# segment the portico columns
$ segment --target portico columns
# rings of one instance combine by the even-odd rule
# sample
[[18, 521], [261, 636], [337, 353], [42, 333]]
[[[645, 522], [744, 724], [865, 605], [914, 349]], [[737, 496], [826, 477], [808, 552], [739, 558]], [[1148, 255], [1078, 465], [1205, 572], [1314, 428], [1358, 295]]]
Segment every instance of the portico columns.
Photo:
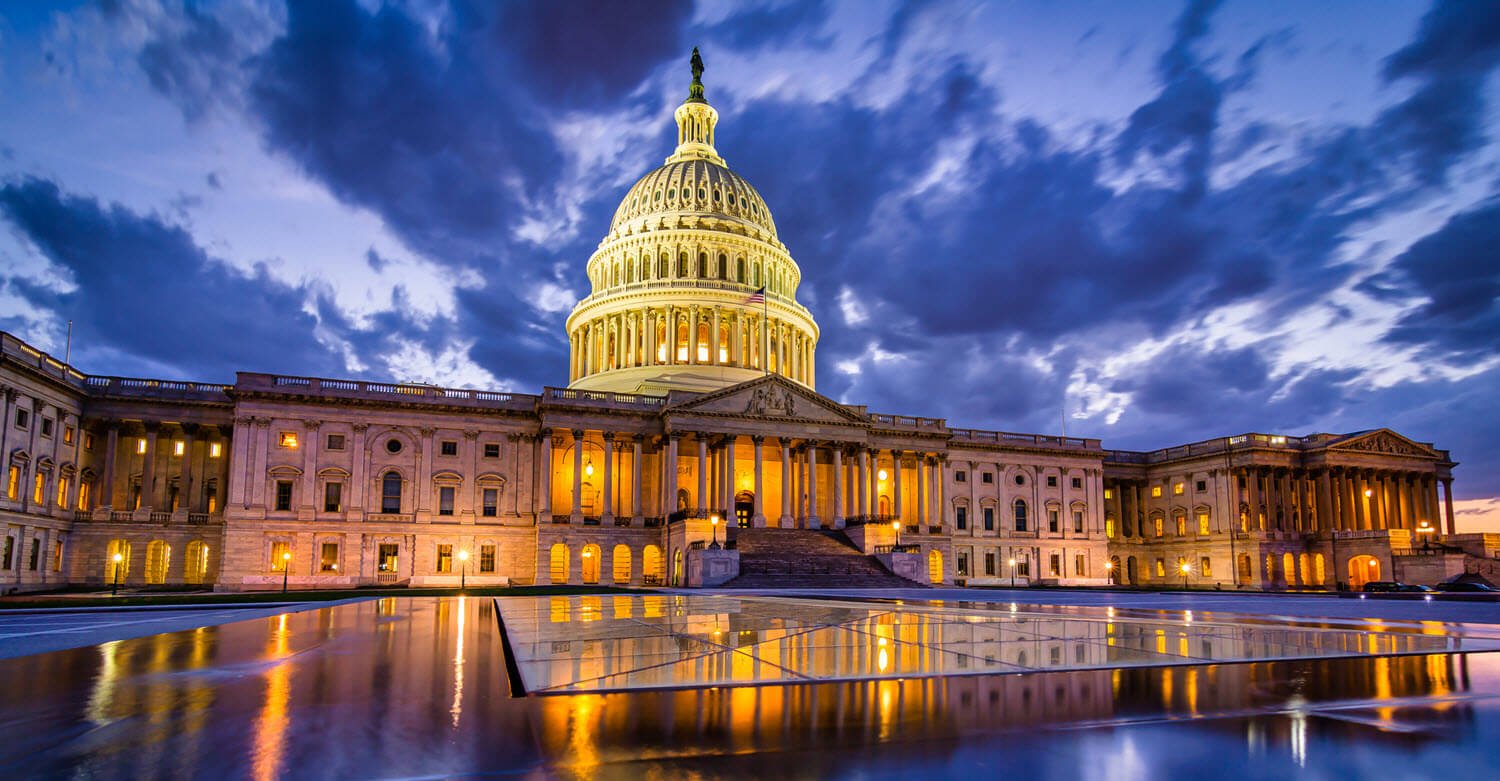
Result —
[[818, 504], [817, 487], [818, 483], [816, 454], [817, 442], [808, 442], [807, 447], [808, 470], [807, 489], [809, 496], [809, 505], [807, 521], [808, 528], [820, 528], [821, 520], [818, 514]]
[[[146, 510], [156, 508], [155, 479], [154, 471], [157, 445], [158, 424], [154, 422], [145, 422], [145, 427], [147, 444], [142, 464], [142, 483], [140, 492], [141, 498], [140, 509]], [[263, 479], [264, 474], [255, 476], [257, 480]]]
[[844, 528], [845, 524], [843, 501], [843, 477], [842, 448], [841, 444], [836, 443], [832, 448], [833, 498], [832, 520], [835, 529]]
[[868, 519], [869, 513], [868, 505], [869, 487], [869, 470], [870, 462], [868, 451], [862, 449], [858, 455], [857, 489], [858, 493], [857, 500], [857, 514], [862, 518]]
[[1333, 531], [1338, 528], [1333, 515], [1332, 508], [1331, 479], [1329, 471], [1326, 467], [1319, 472], [1317, 487], [1317, 524], [1316, 529]]
[[542, 428], [538, 434], [540, 441], [539, 447], [540, 451], [537, 461], [537, 493], [535, 504], [538, 523], [550, 521], [551, 509], [553, 467], [552, 456], [552, 433], [550, 429]]
[[1446, 529], [1448, 535], [1452, 535], [1456, 533], [1456, 528], [1454, 514], [1452, 491], [1451, 486], [1452, 482], [1452, 478], [1442, 478], [1441, 481], [1444, 491]]
[[915, 472], [917, 495], [916, 499], [917, 521], [918, 526], [926, 526], [928, 522], [928, 505], [926, 500], [927, 492], [926, 488], [928, 479], [925, 457], [921, 452], [916, 454]]
[[705, 509], [709, 507], [707, 494], [708, 490], [708, 463], [707, 440], [703, 433], [696, 434], [697, 442], [697, 492], [694, 498], [697, 509]]
[[663, 511], [663, 517], [668, 516], [677, 511], [677, 496], [678, 446], [679, 434], [669, 434], [666, 439], [665, 448], [665, 457], [661, 466], [664, 490]]
[[583, 516], [581, 503], [583, 468], [583, 443], [584, 430], [572, 430], [574, 455], [573, 464], [572, 499], [570, 518], [574, 522], [580, 522]]
[[603, 477], [603, 506], [601, 516], [601, 523], [606, 525], [612, 522], [614, 515], [613, 486], [613, 465], [615, 454], [615, 437], [613, 433], [607, 432], [603, 435], [605, 455]]
[[699, 309], [698, 305], [689, 305], [688, 355], [686, 363], [690, 365], [698, 363], [698, 331]]
[[767, 526], [763, 512], [763, 493], [764, 489], [763, 476], [763, 452], [764, 436], [752, 436], [751, 440], [754, 452], [754, 481], [752, 527], [761, 528]]
[[797, 524], [792, 519], [792, 496], [796, 495], [795, 487], [792, 483], [792, 449], [787, 444], [785, 436], [778, 436], [777, 440], [781, 445], [781, 516], [776, 525], [788, 530]]
[[[193, 423], [184, 423], [180, 425], [183, 432], [184, 451], [180, 466], [178, 500], [178, 507], [187, 512], [193, 512], [191, 497], [193, 447], [198, 425]], [[313, 505], [314, 482], [306, 477], [316, 474], [315, 465], [310, 457], [304, 471], [304, 490], [303, 505]], [[316, 441], [308, 441], [308, 453], [315, 452]]]
[[639, 521], [643, 516], [641, 501], [643, 474], [642, 463], [643, 435], [637, 433], [633, 438], [632, 460], [631, 464], [632, 472], [631, 517], [633, 522]]
[[[101, 501], [96, 502], [96, 506], [102, 506], [113, 509], [115, 505], [114, 494], [118, 444], [119, 440], [119, 422], [111, 419], [106, 426], [106, 448], [103, 468], [102, 483], [98, 492]], [[6, 418], [0, 422], [0, 427], [5, 427], [11, 418]], [[227, 453], [224, 460], [228, 460]]]
[[892, 450], [893, 469], [892, 476], [893, 482], [893, 514], [898, 521], [903, 521], [902, 486], [902, 461], [904, 454], [902, 450]]

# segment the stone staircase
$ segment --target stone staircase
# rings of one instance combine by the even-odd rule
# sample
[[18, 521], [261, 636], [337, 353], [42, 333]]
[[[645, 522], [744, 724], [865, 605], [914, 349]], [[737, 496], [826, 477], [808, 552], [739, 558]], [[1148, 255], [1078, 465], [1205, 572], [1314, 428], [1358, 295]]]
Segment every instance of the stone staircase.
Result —
[[740, 576], [722, 585], [722, 588], [910, 588], [924, 586], [891, 573], [872, 556], [865, 555], [839, 531], [764, 528], [760, 529], [731, 529], [740, 558]]

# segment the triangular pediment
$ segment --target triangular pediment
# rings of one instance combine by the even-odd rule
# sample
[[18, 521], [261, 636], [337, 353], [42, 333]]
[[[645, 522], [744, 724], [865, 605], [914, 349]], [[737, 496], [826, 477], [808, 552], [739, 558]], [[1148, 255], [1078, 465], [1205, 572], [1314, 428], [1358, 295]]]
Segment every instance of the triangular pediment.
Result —
[[846, 425], [868, 425], [869, 419], [830, 399], [777, 375], [769, 375], [693, 398], [669, 408], [668, 413], [681, 413], [834, 423]]
[[1348, 435], [1342, 439], [1329, 443], [1328, 448], [1332, 450], [1354, 452], [1389, 454], [1430, 458], [1438, 455], [1427, 445], [1409, 439], [1389, 429], [1382, 428]]

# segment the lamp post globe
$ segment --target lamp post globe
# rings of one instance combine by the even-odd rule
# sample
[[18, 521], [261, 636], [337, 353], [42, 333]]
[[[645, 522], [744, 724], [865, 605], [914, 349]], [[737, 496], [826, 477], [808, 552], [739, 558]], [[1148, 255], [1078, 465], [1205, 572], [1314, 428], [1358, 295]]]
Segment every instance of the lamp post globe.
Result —
[[898, 520], [893, 520], [891, 523], [895, 538], [895, 545], [899, 547], [900, 543], [900, 538], [901, 522]]
[[717, 540], [717, 528], [720, 519], [718, 514], [711, 514], [710, 519], [713, 536], [711, 546], [712, 549], [718, 549], [719, 547]]
[[1183, 578], [1183, 583], [1184, 589], [1188, 588], [1188, 577], [1191, 571], [1191, 565], [1183, 561], [1179, 568]]
[[459, 559], [461, 563], [461, 583], [460, 590], [463, 591], [466, 587], [466, 573], [467, 561], [469, 557], [468, 551], [461, 549], [458, 554]]
[[117, 594], [121, 571], [121, 564], [123, 560], [123, 555], [117, 551], [112, 557], [114, 564], [114, 577], [111, 594], [112, 596], [116, 596]]
[[1015, 571], [1016, 559], [1012, 557], [1007, 560], [1010, 575], [1011, 587], [1015, 588]]
[[285, 552], [282, 554], [283, 572], [283, 594], [287, 593], [289, 571], [291, 556], [290, 552]]

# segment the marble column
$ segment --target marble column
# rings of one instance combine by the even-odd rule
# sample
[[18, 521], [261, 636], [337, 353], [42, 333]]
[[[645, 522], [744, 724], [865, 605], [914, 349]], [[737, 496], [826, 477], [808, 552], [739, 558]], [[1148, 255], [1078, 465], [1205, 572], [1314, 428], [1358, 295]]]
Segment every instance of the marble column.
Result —
[[[105, 453], [102, 478], [97, 505], [111, 509], [115, 508], [115, 480], [120, 428], [118, 421], [111, 420], [107, 423], [105, 438]], [[0, 422], [0, 428], [5, 425]]]
[[701, 432], [696, 435], [697, 443], [697, 493], [694, 498], [696, 509], [707, 509], [710, 505], [708, 499], [708, 461], [707, 438]]
[[892, 497], [892, 510], [896, 519], [904, 523], [902, 496], [902, 461], [904, 453], [900, 450], [892, 450], [892, 457], [893, 470], [892, 475], [893, 486]]
[[664, 500], [662, 507], [664, 519], [678, 510], [677, 487], [678, 459], [678, 442], [681, 436], [677, 434], [669, 434], [666, 439], [665, 446], [665, 456], [662, 463]]
[[1449, 536], [1456, 533], [1456, 529], [1452, 490], [1452, 478], [1441, 478], [1441, 484], [1443, 488], [1444, 502], [1444, 513], [1446, 532]]
[[817, 442], [808, 442], [807, 447], [808, 473], [807, 480], [807, 490], [809, 497], [809, 503], [807, 523], [808, 528], [815, 529], [821, 527], [821, 520], [818, 514], [818, 501], [817, 488], [818, 484], [817, 465]]
[[792, 500], [794, 488], [791, 477], [790, 450], [787, 439], [779, 436], [778, 440], [780, 448], [781, 464], [781, 482], [780, 486], [781, 498], [781, 512], [778, 524], [781, 528], [792, 528], [795, 524], [792, 518]]
[[615, 436], [611, 431], [603, 434], [604, 447], [603, 482], [603, 506], [601, 516], [601, 523], [605, 525], [612, 523], [614, 516], [613, 476], [613, 465], [616, 453], [615, 444]]
[[550, 429], [542, 428], [538, 434], [538, 447], [539, 453], [536, 459], [536, 495], [534, 505], [536, 509], [537, 524], [551, 522], [552, 477], [553, 473], [552, 448], [552, 433]]
[[857, 489], [858, 493], [857, 500], [857, 510], [860, 517], [867, 519], [871, 515], [868, 502], [870, 481], [870, 461], [868, 451], [861, 449], [858, 455]]
[[632, 458], [631, 462], [632, 478], [631, 505], [631, 516], [633, 525], [639, 525], [639, 521], [644, 517], [641, 503], [643, 476], [642, 460], [643, 442], [643, 435], [635, 434], [632, 438]]
[[752, 525], [757, 528], [766, 527], [766, 520], [763, 513], [763, 493], [764, 489], [763, 470], [764, 436], [752, 436], [751, 440], [754, 453], [754, 483]]
[[[927, 526], [929, 518], [929, 506], [927, 502], [927, 486], [929, 475], [926, 466], [925, 454], [918, 452], [915, 461], [916, 495], [917, 525], [923, 527]], [[926, 532], [926, 528], [921, 528], [922, 533]]]
[[[145, 426], [147, 446], [142, 462], [141, 495], [140, 509], [147, 510], [155, 509], [157, 505], [155, 486], [155, 465], [159, 424], [154, 422], [146, 422]], [[258, 480], [264, 475], [257, 475]], [[25, 493], [30, 497], [30, 490]]]
[[844, 484], [842, 443], [835, 443], [832, 449], [832, 473], [833, 477], [832, 488], [832, 520], [834, 528], [844, 528], [845, 523], [844, 512]]
[[583, 470], [584, 430], [571, 430], [573, 441], [573, 462], [572, 501], [570, 517], [571, 521], [576, 523], [581, 521], [583, 516], [583, 509], [581, 503]]

